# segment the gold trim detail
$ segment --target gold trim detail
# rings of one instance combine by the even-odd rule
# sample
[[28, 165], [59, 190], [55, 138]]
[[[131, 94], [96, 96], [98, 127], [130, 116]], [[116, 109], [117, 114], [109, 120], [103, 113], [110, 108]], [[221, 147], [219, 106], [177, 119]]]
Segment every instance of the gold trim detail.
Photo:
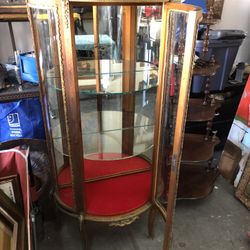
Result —
[[65, 24], [67, 29], [69, 28], [69, 24], [70, 20], [69, 19], [70, 12], [69, 8], [70, 9], [69, 5], [69, 1], [67, 0], [63, 0], [64, 17]]
[[135, 216], [133, 217], [119, 221], [110, 223], [109, 226], [123, 227], [132, 223], [136, 220], [139, 219], [139, 216]]

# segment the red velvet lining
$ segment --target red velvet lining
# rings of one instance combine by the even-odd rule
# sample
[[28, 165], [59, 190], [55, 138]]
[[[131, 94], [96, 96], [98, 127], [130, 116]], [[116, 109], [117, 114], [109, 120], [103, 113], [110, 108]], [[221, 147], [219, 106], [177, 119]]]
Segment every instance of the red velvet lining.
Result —
[[[150, 199], [151, 181], [151, 172], [148, 172], [133, 174], [95, 182], [85, 183], [85, 198], [86, 210], [87, 214], [91, 215], [102, 216], [107, 216], [118, 215], [130, 212], [142, 206], [147, 203]], [[62, 202], [71, 207], [73, 207], [73, 199], [72, 190], [69, 186], [69, 188], [64, 188], [59, 191], [59, 197], [61, 198]]]
[[[116, 177], [111, 179], [101, 180], [84, 184], [85, 190], [83, 197], [86, 207], [86, 214], [98, 216], [111, 216], [124, 214], [132, 211], [142, 206], [150, 201], [151, 187], [151, 182], [152, 174], [150, 170], [145, 172]], [[106, 161], [84, 160], [85, 175], [86, 179], [96, 177], [104, 176], [109, 174], [120, 173], [124, 171], [139, 169], [146, 169], [149, 167], [149, 163], [145, 160], [139, 157], [135, 157], [126, 159], [111, 161], [112, 160]], [[74, 206], [73, 196], [71, 187], [60, 189], [59, 194], [61, 201], [70, 207]], [[59, 184], [68, 183], [70, 182], [70, 172], [69, 167], [65, 167], [58, 176]]]
[[[121, 173], [132, 170], [138, 170], [145, 169], [149, 168], [150, 164], [147, 161], [140, 157], [134, 157], [130, 158], [117, 160], [95, 160], [84, 159], [84, 174], [85, 180], [98, 177]], [[58, 177], [58, 184], [66, 184], [71, 183], [71, 177], [70, 170], [69, 166], [65, 166], [59, 174]], [[104, 158], [111, 158], [112, 155], [115, 159], [116, 158], [120, 157], [120, 154], [111, 153], [105, 154], [109, 156]], [[92, 159], [98, 159], [100, 155], [101, 154], [94, 154], [92, 155]]]

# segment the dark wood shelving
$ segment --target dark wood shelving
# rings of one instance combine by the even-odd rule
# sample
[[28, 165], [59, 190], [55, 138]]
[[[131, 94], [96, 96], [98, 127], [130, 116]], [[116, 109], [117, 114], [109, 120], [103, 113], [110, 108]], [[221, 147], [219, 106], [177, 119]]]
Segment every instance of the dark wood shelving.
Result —
[[218, 138], [214, 137], [209, 140], [205, 140], [205, 135], [195, 134], [185, 134], [184, 137], [184, 141], [182, 157], [182, 162], [185, 163], [190, 163], [203, 162], [211, 160], [213, 157], [214, 151], [214, 147], [220, 142]]
[[208, 121], [213, 119], [215, 115], [216, 110], [221, 106], [221, 104], [217, 102], [211, 105], [211, 102], [205, 105], [203, 104], [204, 100], [205, 99], [194, 98], [190, 98], [189, 100], [189, 104], [187, 116], [187, 121], [197, 122]]
[[206, 165], [190, 165], [182, 164], [180, 168], [179, 184], [178, 187], [177, 199], [199, 199], [207, 197], [213, 190], [214, 186], [214, 183], [219, 174], [218, 170], [214, 169], [208, 170]]
[[211, 76], [215, 75], [218, 68], [219, 68], [219, 64], [215, 63], [213, 64], [211, 64], [201, 67], [195, 65], [194, 69], [193, 70], [193, 76], [199, 75], [200, 76]]
[[203, 15], [203, 19], [200, 24], [206, 26], [204, 34], [203, 48], [200, 57], [197, 61], [193, 69], [193, 77], [200, 78], [200, 83], [202, 84], [204, 96], [203, 98], [190, 98], [189, 103], [186, 121], [192, 124], [197, 123], [202, 123], [206, 122], [206, 134], [196, 134], [186, 133], [184, 136], [184, 140], [181, 163], [177, 199], [197, 199], [204, 198], [210, 194], [213, 190], [215, 180], [219, 174], [217, 168], [212, 169], [211, 166], [215, 147], [220, 141], [216, 136], [216, 131], [213, 136], [210, 136], [212, 128], [212, 121], [216, 115], [216, 111], [220, 108], [221, 104], [214, 99], [210, 99], [209, 96], [211, 85], [211, 77], [215, 75], [220, 65], [215, 60], [213, 55], [208, 55], [209, 37], [209, 27], [217, 22], [213, 15], [213, 7], [210, 6], [208, 13]]
[[0, 102], [7, 101], [12, 101], [16, 100], [29, 98], [38, 97], [40, 96], [39, 90], [39, 86], [37, 85], [33, 85], [29, 83], [24, 83], [21, 85], [14, 85], [8, 88], [1, 90], [0, 91]]

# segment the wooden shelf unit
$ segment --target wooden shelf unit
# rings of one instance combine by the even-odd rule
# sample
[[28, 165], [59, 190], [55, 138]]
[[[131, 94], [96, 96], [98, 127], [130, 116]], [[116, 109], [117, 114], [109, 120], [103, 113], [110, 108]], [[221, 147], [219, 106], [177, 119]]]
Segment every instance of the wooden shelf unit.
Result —
[[209, 61], [205, 60], [209, 42], [209, 31], [210, 25], [216, 23], [212, 16], [213, 11], [211, 7], [207, 16], [206, 14], [200, 24], [206, 25], [206, 28], [204, 40], [203, 50], [200, 54], [200, 62], [196, 63], [193, 69], [193, 76], [207, 77], [206, 78], [205, 86], [202, 87], [204, 94], [204, 98], [189, 98], [189, 105], [187, 115], [187, 120], [190, 124], [203, 122], [207, 124], [206, 131], [202, 134], [196, 134], [186, 133], [184, 137], [183, 151], [180, 172], [179, 186], [177, 195], [178, 199], [197, 199], [204, 198], [212, 192], [216, 178], [218, 174], [217, 168], [213, 168], [212, 163], [215, 146], [219, 144], [220, 141], [215, 132], [211, 136], [212, 128], [212, 123], [217, 111], [222, 105], [209, 97], [210, 91], [210, 84], [211, 86], [210, 78], [215, 75], [217, 70], [221, 66], [214, 61], [214, 57], [212, 55]]

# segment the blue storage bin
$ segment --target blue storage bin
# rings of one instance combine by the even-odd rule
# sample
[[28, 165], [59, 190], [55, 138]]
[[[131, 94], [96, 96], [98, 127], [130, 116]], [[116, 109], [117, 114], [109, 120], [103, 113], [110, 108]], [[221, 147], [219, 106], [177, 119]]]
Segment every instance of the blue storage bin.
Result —
[[183, 1], [183, 3], [188, 4], [194, 5], [196, 6], [200, 6], [198, 7], [202, 8], [202, 12], [205, 13], [207, 13], [206, 2], [205, 0], [187, 0]]
[[[226, 84], [235, 59], [239, 48], [242, 43], [243, 39], [235, 39], [233, 40], [210, 40], [209, 42], [208, 51], [205, 58], [207, 60], [211, 59], [211, 55], [215, 55], [215, 61], [221, 66], [217, 70], [215, 75], [211, 79], [211, 91], [219, 91], [224, 89], [225, 84]], [[191, 91], [194, 93], [198, 93], [204, 91], [206, 79], [206, 77], [198, 76], [193, 76], [192, 83]], [[196, 48], [195, 50], [198, 57], [202, 52], [204, 40], [196, 40]]]
[[23, 81], [27, 81], [35, 84], [39, 83], [37, 70], [36, 67], [36, 62], [34, 54], [34, 52], [28, 52], [19, 55], [19, 62], [20, 72], [20, 76]]

